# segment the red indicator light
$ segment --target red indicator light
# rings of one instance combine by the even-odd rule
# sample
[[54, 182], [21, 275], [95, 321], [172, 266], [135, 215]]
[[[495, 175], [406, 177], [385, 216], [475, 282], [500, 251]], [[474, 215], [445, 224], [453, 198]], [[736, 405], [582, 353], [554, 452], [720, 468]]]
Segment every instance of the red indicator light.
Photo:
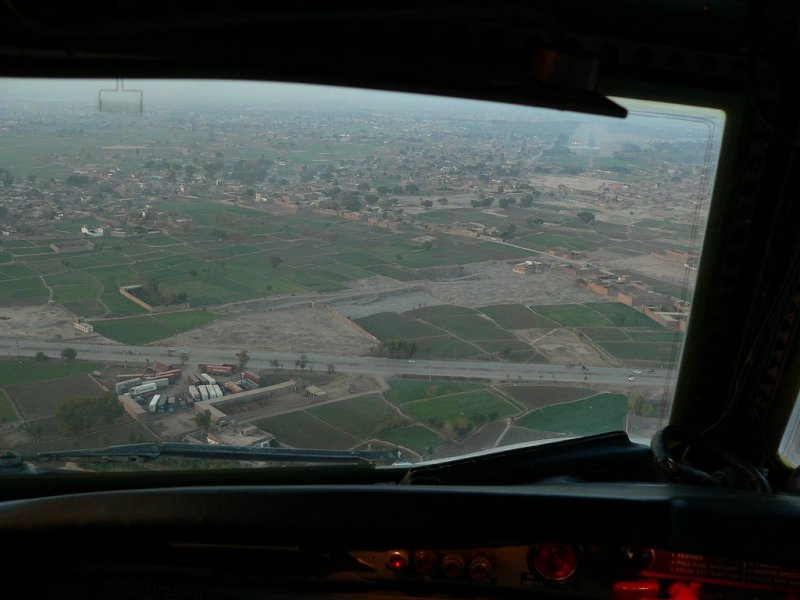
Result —
[[614, 584], [611, 597], [612, 600], [639, 600], [643, 598], [657, 598], [660, 590], [660, 587], [657, 581], [647, 580], [639, 581], [621, 581]]
[[417, 571], [426, 575], [432, 575], [435, 571], [437, 567], [437, 557], [435, 553], [427, 550], [419, 550], [414, 553], [414, 565]]
[[387, 565], [390, 570], [395, 571], [403, 571], [407, 569], [409, 564], [407, 552], [400, 550], [390, 551], [387, 557]]
[[566, 580], [574, 574], [577, 568], [578, 562], [578, 554], [575, 548], [571, 544], [556, 543], [540, 544], [532, 549], [532, 567], [544, 578], [548, 580], [557, 582]]
[[475, 556], [470, 563], [469, 568], [470, 576], [472, 580], [481, 583], [489, 581], [492, 577], [493, 573], [493, 564], [490, 558], [483, 556]]
[[462, 574], [465, 565], [463, 556], [456, 554], [446, 554], [442, 560], [442, 572], [445, 577], [452, 578], [458, 577]]

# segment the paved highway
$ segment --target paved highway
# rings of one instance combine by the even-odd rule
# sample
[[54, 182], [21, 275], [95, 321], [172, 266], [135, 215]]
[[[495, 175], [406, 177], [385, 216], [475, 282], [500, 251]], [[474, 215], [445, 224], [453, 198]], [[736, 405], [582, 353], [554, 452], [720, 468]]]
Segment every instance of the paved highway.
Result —
[[[417, 360], [413, 361], [372, 357], [333, 355], [306, 353], [309, 370], [326, 371], [328, 364], [333, 364], [337, 372], [397, 375], [467, 377], [484, 378], [493, 380], [559, 382], [647, 386], [662, 387], [668, 382], [669, 370], [657, 369], [652, 373], [633, 374], [632, 368], [588, 367], [542, 364], [528, 364], [459, 360]], [[167, 347], [147, 346], [133, 346], [87, 343], [59, 342], [0, 338], [0, 356], [17, 356], [32, 357], [39, 351], [56, 358], [64, 347], [74, 347], [80, 359], [141, 364], [146, 360], [178, 363], [179, 359], [178, 351], [170, 358]], [[187, 351], [190, 364], [205, 363], [236, 363], [237, 348], [210, 348], [191, 347], [178, 349]], [[248, 369], [270, 368], [270, 361], [277, 360], [286, 368], [293, 368], [300, 353], [249, 351]], [[633, 383], [627, 379], [632, 376], [636, 378]]]

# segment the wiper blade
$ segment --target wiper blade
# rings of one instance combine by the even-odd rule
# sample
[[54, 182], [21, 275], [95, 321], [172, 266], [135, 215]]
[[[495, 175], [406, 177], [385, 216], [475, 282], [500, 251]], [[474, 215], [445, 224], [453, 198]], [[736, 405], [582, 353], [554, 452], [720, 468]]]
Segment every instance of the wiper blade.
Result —
[[387, 451], [338, 450], [210, 445], [169, 442], [162, 443], [145, 443], [120, 445], [101, 448], [43, 452], [22, 459], [29, 462], [75, 461], [109, 462], [114, 461], [154, 461], [166, 456], [203, 459], [239, 460], [261, 462], [282, 462], [352, 464], [390, 465], [400, 460], [398, 453]]

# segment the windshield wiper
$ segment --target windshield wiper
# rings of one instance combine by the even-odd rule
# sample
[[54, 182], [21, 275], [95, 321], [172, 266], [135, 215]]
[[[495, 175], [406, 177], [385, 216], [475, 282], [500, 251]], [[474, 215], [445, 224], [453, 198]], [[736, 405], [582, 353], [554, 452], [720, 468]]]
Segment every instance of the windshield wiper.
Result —
[[309, 449], [238, 446], [206, 445], [172, 442], [144, 443], [112, 446], [101, 448], [40, 452], [32, 456], [21, 458], [27, 462], [80, 461], [102, 462], [121, 461], [154, 461], [167, 456], [187, 458], [206, 459], [238, 460], [260, 462], [275, 462], [355, 464], [390, 465], [401, 460], [399, 453], [387, 451]]

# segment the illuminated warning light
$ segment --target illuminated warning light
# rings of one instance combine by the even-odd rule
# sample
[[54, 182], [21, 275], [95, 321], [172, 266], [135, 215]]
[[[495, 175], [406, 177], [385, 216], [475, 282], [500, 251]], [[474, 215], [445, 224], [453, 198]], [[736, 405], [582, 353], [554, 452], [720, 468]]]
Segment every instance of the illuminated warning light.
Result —
[[390, 570], [395, 571], [404, 571], [409, 567], [408, 552], [401, 550], [389, 551], [387, 558], [387, 565]]
[[463, 557], [458, 554], [446, 554], [442, 560], [441, 568], [444, 576], [450, 578], [455, 578], [460, 576], [464, 570], [465, 562]]
[[492, 577], [494, 568], [492, 560], [489, 557], [480, 555], [475, 557], [470, 561], [469, 570], [470, 577], [472, 580], [480, 583], [489, 581]]
[[549, 543], [536, 546], [531, 551], [530, 559], [531, 567], [541, 575], [545, 580], [556, 582], [563, 581], [571, 577], [577, 569], [578, 563], [578, 552], [572, 545], [561, 543]]
[[419, 550], [414, 552], [414, 566], [418, 572], [427, 575], [431, 575], [436, 571], [438, 564], [437, 556], [434, 552], [425, 550]]
[[611, 597], [612, 600], [638, 600], [642, 598], [657, 598], [659, 594], [660, 588], [658, 581], [648, 580], [640, 580], [638, 581], [623, 581], [617, 582], [613, 585]]

